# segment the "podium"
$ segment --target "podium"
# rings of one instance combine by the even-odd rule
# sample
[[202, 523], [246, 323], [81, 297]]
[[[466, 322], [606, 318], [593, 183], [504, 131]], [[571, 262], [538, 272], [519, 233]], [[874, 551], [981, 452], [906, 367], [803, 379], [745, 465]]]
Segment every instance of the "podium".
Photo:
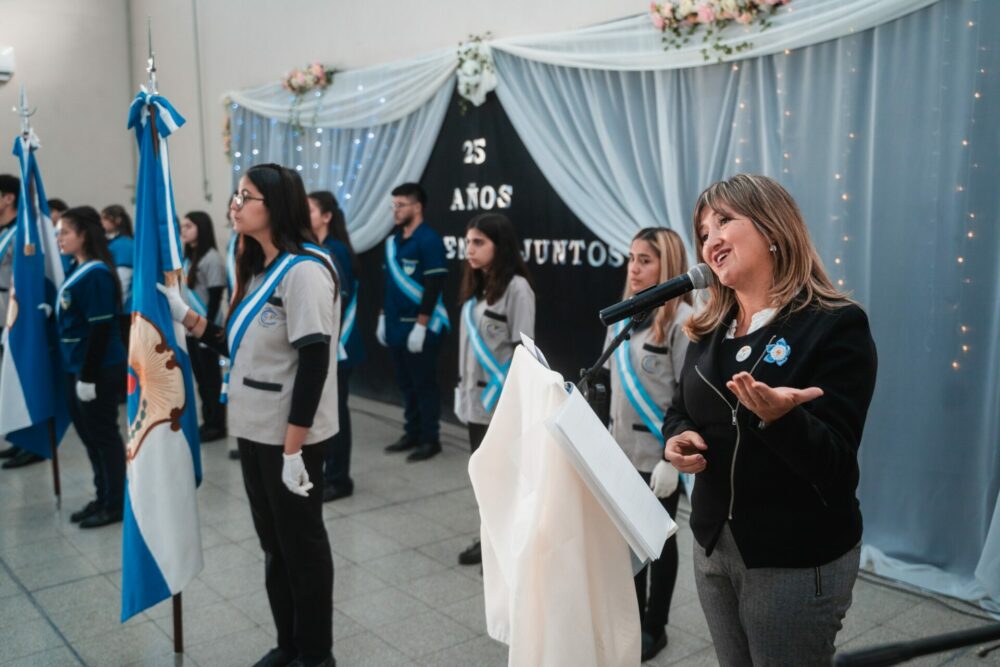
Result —
[[486, 619], [489, 636], [510, 645], [508, 664], [514, 667], [559, 666], [634, 667], [640, 662], [641, 634], [633, 578], [633, 554], [642, 562], [658, 556], [666, 539], [677, 527], [575, 388], [568, 392], [562, 377], [541, 364], [525, 347], [519, 345], [490, 426], [480, 447], [470, 460], [469, 473], [480, 510]]

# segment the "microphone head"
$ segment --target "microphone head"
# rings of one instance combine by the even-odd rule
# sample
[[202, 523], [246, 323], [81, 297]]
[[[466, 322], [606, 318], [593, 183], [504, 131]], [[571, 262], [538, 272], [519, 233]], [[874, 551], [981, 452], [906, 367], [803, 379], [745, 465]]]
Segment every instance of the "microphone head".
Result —
[[691, 279], [694, 289], [702, 289], [707, 287], [714, 282], [714, 276], [706, 263], [700, 263], [690, 269], [687, 275]]

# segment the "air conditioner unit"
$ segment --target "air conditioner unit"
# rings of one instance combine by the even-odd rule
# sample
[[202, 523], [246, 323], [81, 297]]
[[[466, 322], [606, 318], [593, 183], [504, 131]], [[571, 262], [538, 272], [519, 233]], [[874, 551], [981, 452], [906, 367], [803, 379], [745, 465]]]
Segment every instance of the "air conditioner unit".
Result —
[[15, 65], [14, 54], [14, 47], [0, 45], [0, 86], [6, 83], [13, 77]]

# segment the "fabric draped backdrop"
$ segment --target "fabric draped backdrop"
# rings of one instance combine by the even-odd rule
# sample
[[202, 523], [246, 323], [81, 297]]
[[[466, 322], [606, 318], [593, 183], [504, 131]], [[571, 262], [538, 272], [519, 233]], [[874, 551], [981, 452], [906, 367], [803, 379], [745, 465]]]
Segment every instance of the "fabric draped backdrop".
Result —
[[[640, 226], [670, 225], [691, 245], [690, 208], [705, 185], [738, 172], [764, 173], [780, 180], [797, 199], [830, 276], [867, 308], [881, 353], [879, 379], [860, 454], [862, 477], [859, 493], [866, 522], [864, 555], [879, 573], [1000, 610], [1000, 331], [1000, 233], [998, 229], [1000, 154], [1000, 54], [994, 34], [1000, 25], [1000, 3], [983, 0], [795, 0], [765, 32], [745, 34], [737, 27], [728, 42], [753, 41], [747, 56], [721, 64], [702, 62], [700, 38], [684, 51], [664, 53], [645, 15], [568, 33], [501, 39], [491, 44], [499, 82], [497, 94], [520, 137], [557, 193], [593, 232], [622, 251]], [[253, 91], [234, 101], [234, 173], [264, 159], [300, 166], [308, 188], [330, 188], [344, 204], [355, 246], [364, 251], [380, 242], [390, 227], [387, 192], [401, 180], [420, 178], [452, 92], [455, 54], [442, 52], [406, 63], [341, 74], [316, 111], [302, 104], [299, 123], [322, 119], [299, 135], [287, 121], [291, 96], [272, 85], [255, 103]]]

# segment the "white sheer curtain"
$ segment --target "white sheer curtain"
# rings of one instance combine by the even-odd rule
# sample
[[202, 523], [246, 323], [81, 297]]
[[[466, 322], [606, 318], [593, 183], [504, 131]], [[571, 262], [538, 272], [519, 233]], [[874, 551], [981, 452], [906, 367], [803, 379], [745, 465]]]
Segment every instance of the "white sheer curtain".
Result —
[[370, 249], [382, 241], [392, 226], [389, 193], [394, 186], [407, 181], [418, 181], [429, 158], [453, 91], [453, 77], [448, 77], [423, 104], [407, 115], [391, 122], [356, 128], [309, 127], [297, 128], [277, 118], [267, 118], [232, 101], [232, 140], [234, 181], [251, 165], [264, 162], [275, 162], [299, 171], [308, 190], [328, 189], [334, 193], [345, 212], [352, 243], [358, 253]]
[[[1000, 119], [992, 100], [1000, 99], [1000, 56], [995, 35], [1000, 22], [1000, 3], [983, 0], [942, 0], [888, 23], [799, 49], [718, 65], [648, 71], [573, 68], [527, 60], [493, 46], [500, 83], [497, 93], [521, 138], [559, 195], [598, 236], [623, 250], [637, 227], [665, 223], [690, 239], [690, 209], [700, 189], [736, 172], [764, 173], [778, 178], [798, 200], [832, 278], [866, 305], [881, 354], [879, 380], [861, 451], [865, 557], [883, 574], [989, 605], [1000, 601], [1000, 338], [1000, 233], [997, 226]], [[559, 58], [574, 63], [574, 50], [566, 46]], [[870, 3], [902, 9], [902, 3]]]

